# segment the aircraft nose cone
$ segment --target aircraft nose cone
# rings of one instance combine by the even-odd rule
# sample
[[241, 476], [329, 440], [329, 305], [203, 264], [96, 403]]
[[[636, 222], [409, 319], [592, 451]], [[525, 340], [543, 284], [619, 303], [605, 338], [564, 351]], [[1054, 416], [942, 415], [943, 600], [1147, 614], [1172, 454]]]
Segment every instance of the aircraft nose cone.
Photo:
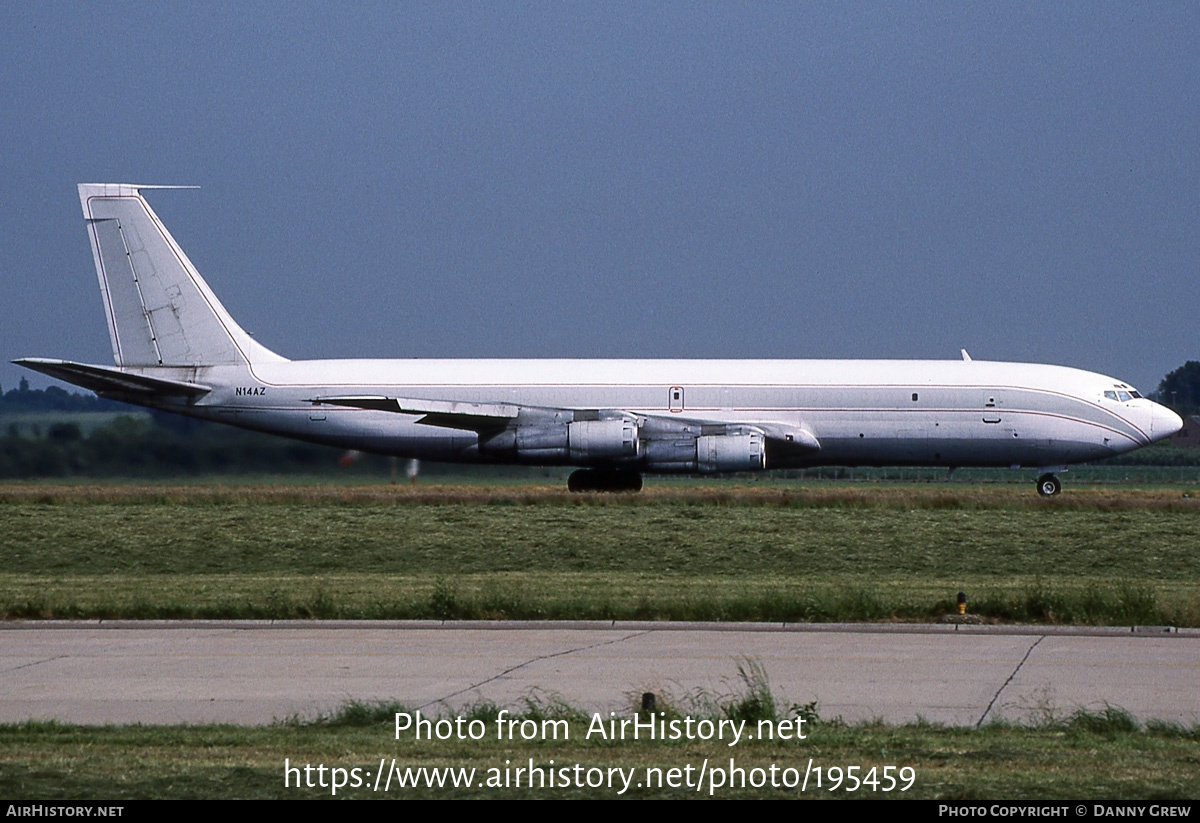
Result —
[[1154, 404], [1152, 408], [1151, 423], [1151, 432], [1153, 439], [1158, 440], [1171, 436], [1183, 428], [1183, 422], [1180, 416], [1162, 405]]

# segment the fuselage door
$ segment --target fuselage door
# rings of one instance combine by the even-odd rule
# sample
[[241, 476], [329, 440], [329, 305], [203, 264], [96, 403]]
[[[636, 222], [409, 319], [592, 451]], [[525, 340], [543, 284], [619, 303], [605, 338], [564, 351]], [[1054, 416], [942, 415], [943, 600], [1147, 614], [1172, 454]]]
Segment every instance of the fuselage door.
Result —
[[684, 389], [680, 386], [672, 386], [669, 390], [669, 408], [671, 412], [678, 413], [684, 411]]
[[996, 394], [990, 394], [984, 397], [983, 422], [991, 424], [997, 424], [1001, 422], [998, 400]]

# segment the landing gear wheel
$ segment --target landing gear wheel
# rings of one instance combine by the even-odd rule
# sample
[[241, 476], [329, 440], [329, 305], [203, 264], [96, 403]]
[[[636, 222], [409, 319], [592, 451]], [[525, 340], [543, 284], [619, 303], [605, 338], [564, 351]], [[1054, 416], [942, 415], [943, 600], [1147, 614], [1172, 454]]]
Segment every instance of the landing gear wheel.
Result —
[[589, 470], [578, 470], [573, 472], [568, 478], [568, 490], [573, 493], [580, 493], [595, 490], [593, 472]]
[[590, 492], [639, 492], [643, 486], [642, 476], [639, 472], [626, 470], [582, 469], [574, 472], [568, 477], [568, 490], [573, 493]]
[[1046, 497], [1054, 496], [1060, 493], [1061, 489], [1061, 481], [1053, 474], [1048, 473], [1040, 476], [1037, 480], [1036, 484], [1039, 495]]

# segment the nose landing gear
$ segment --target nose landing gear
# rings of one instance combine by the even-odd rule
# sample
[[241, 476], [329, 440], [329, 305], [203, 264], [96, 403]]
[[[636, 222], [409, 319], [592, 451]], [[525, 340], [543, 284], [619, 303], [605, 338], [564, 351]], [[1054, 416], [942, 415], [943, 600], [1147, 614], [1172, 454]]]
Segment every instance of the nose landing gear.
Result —
[[1050, 497], [1059, 494], [1061, 490], [1061, 481], [1053, 473], [1048, 473], [1040, 475], [1036, 482], [1036, 487], [1039, 494], [1044, 497]]

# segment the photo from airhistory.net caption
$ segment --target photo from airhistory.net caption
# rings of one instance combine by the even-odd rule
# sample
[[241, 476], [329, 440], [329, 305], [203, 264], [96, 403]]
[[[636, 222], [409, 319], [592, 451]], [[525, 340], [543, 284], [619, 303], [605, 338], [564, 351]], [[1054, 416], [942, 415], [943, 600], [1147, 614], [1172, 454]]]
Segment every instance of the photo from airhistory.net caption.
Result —
[[[825, 765], [799, 757], [796, 764], [739, 765], [735, 756], [723, 762], [683, 762], [674, 766], [596, 766], [529, 757], [524, 763], [508, 760], [485, 769], [470, 767], [411, 767], [393, 757], [381, 757], [377, 768], [284, 760], [284, 781], [286, 788], [323, 788], [336, 796], [340, 789], [365, 787], [375, 792], [438, 787], [506, 789], [609, 789], [618, 797], [633, 789], [687, 788], [713, 796], [726, 790], [772, 787], [805, 791], [811, 790], [880, 792], [907, 791], [916, 781], [916, 771], [910, 766]], [[769, 720], [700, 719], [659, 715], [620, 717], [611, 711], [607, 717], [594, 712], [582, 738], [587, 741], [720, 741], [732, 749], [744, 741], [758, 739], [806, 741], [805, 718]], [[529, 742], [570, 740], [572, 726], [566, 719], [517, 718], [502, 708], [493, 722], [464, 717], [424, 717], [420, 712], [395, 714], [395, 739], [478, 741], [490, 736], [497, 741]]]

